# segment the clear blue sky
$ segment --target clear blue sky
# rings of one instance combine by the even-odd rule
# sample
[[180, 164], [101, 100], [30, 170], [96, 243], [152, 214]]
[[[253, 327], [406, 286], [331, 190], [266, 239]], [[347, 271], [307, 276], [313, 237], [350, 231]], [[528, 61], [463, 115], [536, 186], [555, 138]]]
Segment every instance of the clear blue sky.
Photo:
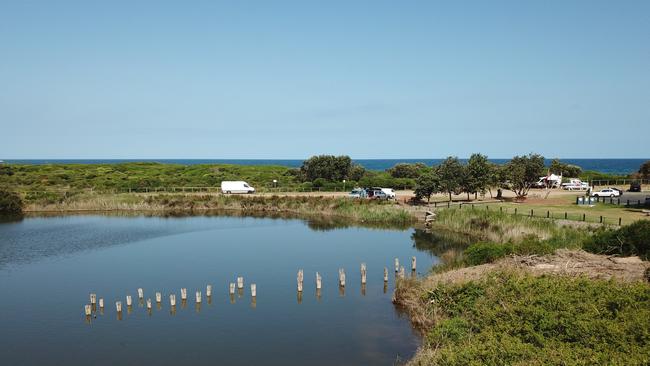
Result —
[[348, 154], [355, 158], [433, 158], [482, 152], [496, 158], [531, 152], [563, 157], [650, 157], [650, 1], [366, 1], [258, 1], [150, 1], [47, 1], [4, 1], [0, 2], [0, 158], [302, 158], [321, 153]]

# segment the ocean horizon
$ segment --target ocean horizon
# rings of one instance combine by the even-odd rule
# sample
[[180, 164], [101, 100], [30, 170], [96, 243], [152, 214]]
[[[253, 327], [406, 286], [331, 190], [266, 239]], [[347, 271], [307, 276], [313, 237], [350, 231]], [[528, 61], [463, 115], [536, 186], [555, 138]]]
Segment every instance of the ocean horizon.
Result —
[[[13, 164], [42, 165], [47, 164], [114, 164], [134, 162], [144, 162], [186, 165], [215, 164], [256, 165], [275, 165], [296, 168], [300, 167], [304, 159], [5, 159], [4, 163]], [[604, 173], [625, 175], [637, 172], [642, 163], [650, 159], [639, 158], [627, 159], [577, 158], [559, 159], [563, 162], [580, 166], [583, 170], [596, 171]], [[436, 165], [443, 161], [443, 158], [429, 159], [406, 158], [402, 159], [353, 159], [353, 162], [358, 164], [369, 170], [380, 171], [386, 170], [399, 163], [421, 163], [431, 166]], [[499, 164], [505, 163], [511, 159], [488, 159], [492, 162]], [[550, 164], [553, 159], [546, 159], [546, 165]], [[461, 161], [466, 162], [468, 158], [460, 158]]]

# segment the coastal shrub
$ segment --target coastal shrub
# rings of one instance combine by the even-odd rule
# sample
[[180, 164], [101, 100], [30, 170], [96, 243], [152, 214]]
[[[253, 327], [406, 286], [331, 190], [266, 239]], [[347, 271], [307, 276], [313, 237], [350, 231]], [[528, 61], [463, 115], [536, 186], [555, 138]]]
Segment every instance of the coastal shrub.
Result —
[[6, 190], [0, 190], [0, 215], [21, 215], [23, 205], [22, 200], [18, 194], [14, 192]]
[[514, 245], [510, 243], [479, 242], [469, 246], [464, 252], [464, 256], [465, 260], [468, 265], [478, 265], [492, 262], [498, 259], [514, 253]]
[[428, 332], [424, 345], [430, 352], [421, 352], [412, 364], [461, 365], [485, 364], [496, 365], [538, 365], [609, 364], [648, 365], [650, 359], [650, 284], [641, 282], [630, 283], [559, 276], [535, 276], [514, 270], [489, 273], [485, 278], [460, 284], [442, 283], [426, 293], [422, 306], [428, 307], [424, 313], [434, 315], [438, 321]]
[[637, 255], [643, 259], [650, 260], [650, 221], [644, 220], [640, 220], [629, 225], [624, 226], [616, 230], [608, 229], [601, 229], [585, 241], [583, 248], [588, 251], [599, 254], [617, 255], [626, 256]]

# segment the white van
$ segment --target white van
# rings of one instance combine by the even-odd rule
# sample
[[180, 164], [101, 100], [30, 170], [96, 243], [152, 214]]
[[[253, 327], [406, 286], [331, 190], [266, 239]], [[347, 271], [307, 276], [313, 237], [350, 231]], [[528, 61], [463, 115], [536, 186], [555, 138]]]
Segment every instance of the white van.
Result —
[[221, 187], [222, 193], [228, 194], [235, 193], [254, 193], [255, 189], [249, 185], [244, 181], [221, 181]]

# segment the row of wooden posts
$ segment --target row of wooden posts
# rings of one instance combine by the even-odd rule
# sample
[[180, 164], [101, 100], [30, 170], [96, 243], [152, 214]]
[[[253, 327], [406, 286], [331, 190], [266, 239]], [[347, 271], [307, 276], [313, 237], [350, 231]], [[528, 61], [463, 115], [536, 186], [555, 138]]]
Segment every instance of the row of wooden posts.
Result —
[[[84, 305], [84, 312], [87, 317], [91, 316], [94, 309], [98, 306], [103, 311], [105, 305], [103, 297], [98, 299], [96, 293], [91, 293], [89, 298], [90, 304]], [[243, 290], [244, 286], [244, 277], [237, 277], [236, 283], [229, 283], [229, 295], [234, 295], [236, 289]], [[394, 258], [394, 268], [395, 272], [399, 278], [405, 278], [405, 271], [404, 267], [400, 265], [399, 258]], [[297, 275], [297, 291], [302, 294], [303, 291], [304, 273], [303, 269], [299, 269]], [[340, 287], [345, 287], [346, 283], [345, 268], [339, 268], [338, 281]], [[361, 275], [361, 282], [364, 286], [367, 281], [367, 268], [365, 263], [361, 263], [360, 271]], [[316, 271], [316, 290], [322, 289], [322, 276]], [[251, 296], [255, 301], [257, 293], [256, 283], [252, 283], [250, 287]], [[176, 294], [169, 294], [169, 304], [173, 309], [176, 305]], [[187, 301], [187, 288], [180, 288], [181, 301]], [[195, 300], [197, 304], [201, 304], [202, 300], [202, 292], [197, 290], [195, 293]], [[162, 304], [162, 296], [161, 292], [155, 292], [155, 300], [157, 304]], [[115, 301], [115, 307], [118, 314], [122, 312], [122, 301]], [[383, 277], [384, 284], [388, 282], [388, 268], [384, 266]], [[140, 301], [144, 301], [144, 290], [138, 287], [137, 292]], [[416, 272], [416, 257], [411, 257], [411, 271]], [[206, 295], [209, 299], [212, 295], [212, 285], [206, 285]], [[132, 307], [132, 299], [131, 295], [126, 295], [126, 307]], [[146, 306], [148, 310], [152, 310], [152, 302], [151, 298], [146, 298]]]

